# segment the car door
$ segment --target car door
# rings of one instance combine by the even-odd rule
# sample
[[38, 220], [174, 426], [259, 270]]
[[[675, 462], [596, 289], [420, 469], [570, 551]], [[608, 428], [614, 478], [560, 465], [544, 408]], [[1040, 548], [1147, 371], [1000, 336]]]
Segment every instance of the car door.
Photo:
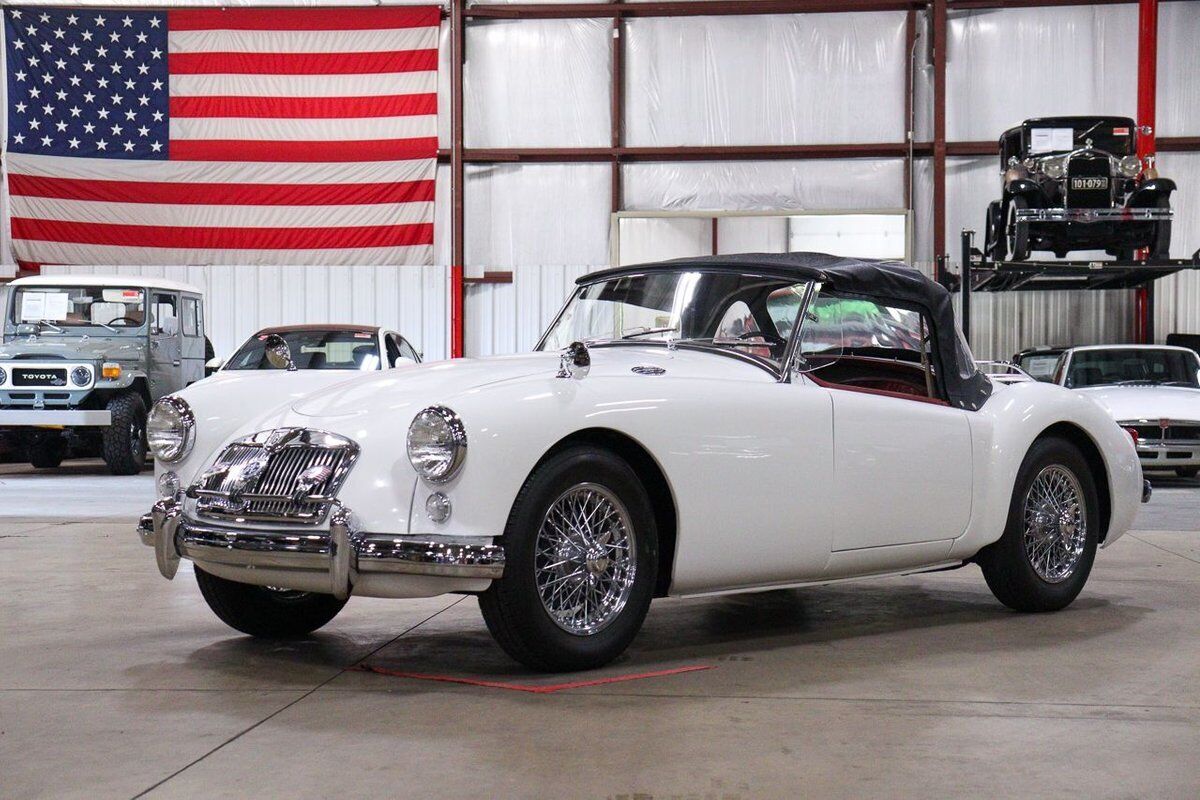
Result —
[[181, 378], [184, 386], [204, 378], [205, 348], [203, 321], [200, 298], [183, 294], [181, 302], [180, 346], [181, 350]]
[[[824, 310], [813, 304], [823, 324], [825, 359], [813, 360], [814, 368], [804, 377], [829, 391], [833, 409], [835, 523], [832, 550], [836, 552], [944, 541], [961, 536], [970, 520], [972, 482], [972, 443], [968, 412], [945, 403], [932, 376], [927, 379], [923, 364], [933, 360], [929, 321], [921, 312], [883, 302], [822, 296], [821, 301], [831, 304]], [[813, 347], [802, 340], [801, 353]]]
[[183, 378], [179, 312], [180, 300], [178, 293], [160, 290], [151, 290], [150, 366], [149, 375], [152, 400], [180, 389], [185, 385]]

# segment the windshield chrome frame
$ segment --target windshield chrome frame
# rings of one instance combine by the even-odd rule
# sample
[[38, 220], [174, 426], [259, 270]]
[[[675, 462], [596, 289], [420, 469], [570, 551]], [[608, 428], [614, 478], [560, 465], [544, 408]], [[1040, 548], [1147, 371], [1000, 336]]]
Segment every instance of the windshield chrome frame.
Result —
[[[785, 346], [784, 354], [777, 366], [766, 360], [732, 348], [681, 340], [657, 340], [651, 339], [629, 340], [612, 339], [586, 342], [591, 347], [651, 345], [721, 354], [756, 365], [776, 377], [779, 382], [789, 382], [791, 373], [788, 365], [794, 353], [799, 334], [803, 326], [804, 316], [814, 295], [817, 281], [807, 279], [794, 282], [807, 284], [797, 318]], [[545, 352], [546, 339], [558, 324], [569, 306], [587, 287], [616, 279], [644, 277], [648, 272], [631, 272], [626, 274], [578, 284], [546, 328], [534, 348], [534, 352]], [[736, 274], [775, 280], [787, 280], [778, 274], [748, 270], [739, 270]], [[729, 272], [729, 270], [706, 270], [702, 268], [680, 269], [678, 273], [691, 272]]]

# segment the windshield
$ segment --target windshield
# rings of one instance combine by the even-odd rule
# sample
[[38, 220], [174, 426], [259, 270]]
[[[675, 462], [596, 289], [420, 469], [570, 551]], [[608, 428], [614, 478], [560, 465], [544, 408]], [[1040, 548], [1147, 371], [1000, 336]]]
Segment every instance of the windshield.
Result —
[[1105, 385], [1161, 385], [1199, 387], [1200, 361], [1195, 354], [1186, 351], [1130, 348], [1080, 351], [1075, 353], [1071, 360], [1065, 385], [1071, 389]]
[[[376, 370], [380, 368], [380, 362], [377, 339], [374, 333], [361, 331], [321, 330], [277, 332], [288, 344], [297, 370]], [[261, 333], [252, 337], [234, 354], [225, 367], [226, 370], [263, 370], [274, 369], [265, 357], [264, 341], [269, 334]]]
[[1046, 382], [1052, 381], [1055, 368], [1059, 359], [1060, 352], [1029, 354], [1019, 360], [1018, 366], [1036, 380]]
[[543, 339], [541, 350], [562, 349], [577, 340], [592, 344], [626, 341], [666, 343], [671, 341], [740, 353], [779, 366], [809, 283], [726, 271], [657, 271], [647, 274], [624, 276], [580, 287]]
[[1034, 125], [1029, 128], [1028, 152], [1032, 155], [1043, 155], [1053, 153], [1066, 153], [1085, 146], [1089, 140], [1094, 148], [1119, 156], [1133, 153], [1134, 132], [1129, 126], [1119, 124], [1114, 126], [1111, 121], [1065, 121], [1059, 125]]
[[130, 287], [92, 286], [22, 286], [14, 292], [9, 321], [14, 325], [29, 324], [37, 325], [39, 332], [64, 332], [68, 329], [99, 328], [110, 334], [132, 333], [143, 327], [146, 321], [145, 298], [143, 289]]

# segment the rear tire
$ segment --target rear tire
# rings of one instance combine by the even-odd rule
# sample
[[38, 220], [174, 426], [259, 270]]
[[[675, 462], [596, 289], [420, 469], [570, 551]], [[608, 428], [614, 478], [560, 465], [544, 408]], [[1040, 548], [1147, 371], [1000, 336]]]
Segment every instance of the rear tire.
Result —
[[636, 636], [648, 611], [656, 579], [658, 549], [655, 519], [649, 497], [631, 466], [608, 450], [579, 445], [550, 458], [532, 473], [517, 497], [504, 532], [505, 574], [480, 596], [480, 607], [489, 631], [509, 656], [536, 671], [568, 671], [598, 668], [618, 657]]
[[60, 433], [42, 433], [31, 437], [27, 445], [27, 453], [32, 466], [39, 469], [51, 469], [59, 467], [64, 459], [66, 451], [66, 441]]
[[[1170, 257], [1170, 246], [1172, 231], [1172, 223], [1169, 219], [1155, 223], [1154, 236], [1149, 248], [1149, 259], [1154, 260], [1162, 260]], [[1159, 198], [1156, 204], [1157, 209], [1169, 209], [1169, 198]]]
[[1079, 450], [1068, 441], [1054, 436], [1034, 442], [1018, 472], [1005, 530], [1001, 539], [983, 550], [976, 557], [989, 587], [998, 600], [1010, 608], [1024, 612], [1056, 611], [1068, 606], [1081, 591], [1090, 573], [1097, 546], [1100, 520], [1098, 497], [1091, 470]]
[[1004, 220], [1001, 200], [993, 200], [988, 206], [985, 217], [985, 233], [983, 254], [985, 259], [995, 261], [1003, 260], [1005, 255], [1002, 251], [1004, 246]]
[[326, 594], [275, 589], [232, 581], [218, 577], [196, 567], [194, 571], [202, 595], [214, 613], [231, 628], [252, 636], [263, 638], [293, 638], [306, 635], [320, 628], [332, 620], [347, 602]]
[[111, 413], [111, 424], [102, 431], [102, 457], [113, 475], [134, 475], [141, 472], [147, 462], [147, 446], [145, 437], [146, 415], [145, 404], [139, 395], [128, 392], [115, 396], [108, 401], [107, 408]]

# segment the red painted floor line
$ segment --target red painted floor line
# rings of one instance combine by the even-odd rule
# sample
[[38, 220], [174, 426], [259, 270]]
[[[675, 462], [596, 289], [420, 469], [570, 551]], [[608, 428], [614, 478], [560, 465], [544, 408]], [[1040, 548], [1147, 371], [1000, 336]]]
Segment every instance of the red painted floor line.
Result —
[[714, 669], [712, 665], [698, 665], [596, 679], [546, 685], [521, 684], [451, 676], [426, 674], [393, 670], [361, 664], [353, 669], [357, 670], [395, 677], [461, 684], [482, 687], [545, 694], [585, 687], [667, 676]]

